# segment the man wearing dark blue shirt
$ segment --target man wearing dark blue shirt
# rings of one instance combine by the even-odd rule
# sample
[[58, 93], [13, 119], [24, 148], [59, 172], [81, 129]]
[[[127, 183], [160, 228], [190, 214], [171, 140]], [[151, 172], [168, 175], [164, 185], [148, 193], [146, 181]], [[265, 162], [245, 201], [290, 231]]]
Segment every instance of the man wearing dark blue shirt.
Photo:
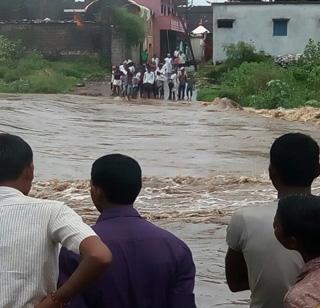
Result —
[[[185, 243], [170, 233], [152, 224], [141, 217], [133, 205], [142, 188], [142, 173], [139, 164], [132, 158], [118, 154], [103, 156], [93, 164], [91, 176], [91, 196], [94, 203], [101, 215], [93, 229], [110, 249], [113, 255], [113, 262], [109, 270], [97, 281], [71, 303], [71, 307], [78, 308], [86, 307], [95, 308], [103, 307], [114, 308], [196, 308], [193, 290], [194, 290], [195, 270], [191, 252]], [[63, 283], [75, 270], [79, 263], [79, 256], [67, 250], [63, 249], [60, 256], [60, 276], [59, 283]]]

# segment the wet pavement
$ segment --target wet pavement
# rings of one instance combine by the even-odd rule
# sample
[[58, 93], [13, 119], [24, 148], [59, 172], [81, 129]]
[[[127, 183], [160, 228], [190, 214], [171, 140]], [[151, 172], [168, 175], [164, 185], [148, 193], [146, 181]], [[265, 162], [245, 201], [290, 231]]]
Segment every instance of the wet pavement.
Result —
[[[19, 134], [31, 144], [35, 152], [36, 180], [33, 195], [45, 198], [63, 200], [81, 214], [87, 222], [93, 223], [98, 215], [91, 203], [88, 193], [88, 180], [92, 161], [104, 154], [119, 152], [133, 156], [141, 163], [144, 173], [144, 187], [136, 206], [145, 217], [181, 236], [191, 246], [198, 271], [196, 288], [198, 307], [202, 308], [221, 307], [226, 308], [244, 306], [248, 306], [248, 293], [233, 294], [226, 288], [224, 275], [225, 235], [226, 223], [231, 213], [236, 209], [243, 206], [260, 204], [275, 199], [275, 193], [269, 182], [266, 174], [268, 165], [268, 151], [273, 140], [280, 135], [292, 131], [300, 131], [311, 135], [320, 142], [320, 133], [318, 128], [312, 125], [265, 118], [239, 111], [222, 111], [204, 107], [196, 103], [171, 103], [156, 101], [149, 102], [145, 101], [130, 103], [104, 98], [64, 95], [0, 95], [0, 131]], [[315, 193], [320, 191], [320, 185], [317, 181]]]

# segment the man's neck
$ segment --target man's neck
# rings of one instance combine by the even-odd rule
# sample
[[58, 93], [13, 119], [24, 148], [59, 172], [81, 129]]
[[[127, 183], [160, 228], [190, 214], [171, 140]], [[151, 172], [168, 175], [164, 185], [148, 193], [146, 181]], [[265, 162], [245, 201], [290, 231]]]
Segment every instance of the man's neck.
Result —
[[311, 193], [311, 186], [309, 187], [284, 187], [280, 189], [279, 188], [278, 194], [278, 198], [281, 199], [289, 196], [296, 195], [310, 195]]
[[99, 208], [101, 208], [101, 212], [108, 211], [112, 210], [126, 207], [127, 208], [133, 207], [133, 205], [122, 204], [124, 205], [118, 204], [105, 203]]

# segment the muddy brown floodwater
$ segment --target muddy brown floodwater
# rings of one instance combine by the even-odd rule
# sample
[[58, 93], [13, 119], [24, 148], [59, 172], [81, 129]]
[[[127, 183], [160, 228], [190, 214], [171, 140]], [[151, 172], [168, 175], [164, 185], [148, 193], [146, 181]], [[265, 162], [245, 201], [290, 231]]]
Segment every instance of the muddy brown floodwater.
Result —
[[[32, 193], [34, 196], [62, 200], [79, 212], [87, 222], [93, 223], [98, 215], [91, 203], [88, 195], [90, 167], [94, 159], [104, 154], [119, 152], [133, 156], [141, 163], [144, 173], [144, 187], [136, 206], [145, 217], [168, 229], [185, 240], [192, 249], [197, 267], [196, 292], [198, 307], [203, 308], [220, 307], [227, 308], [248, 306], [249, 293], [245, 292], [237, 294], [230, 293], [225, 283], [224, 272], [225, 238], [226, 224], [231, 214], [235, 209], [245, 206], [253, 206], [275, 199], [275, 193], [268, 181], [267, 172], [269, 147], [274, 139], [280, 135], [292, 131], [300, 131], [311, 135], [320, 142], [320, 133], [317, 127], [307, 124], [287, 122], [279, 119], [264, 118], [241, 111], [223, 111], [204, 107], [197, 103], [185, 104], [158, 102], [144, 102], [126, 103], [109, 99], [66, 95], [0, 95], [0, 131], [19, 134], [31, 144], [35, 152], [36, 180]], [[315, 192], [320, 193], [320, 182], [315, 184]]]

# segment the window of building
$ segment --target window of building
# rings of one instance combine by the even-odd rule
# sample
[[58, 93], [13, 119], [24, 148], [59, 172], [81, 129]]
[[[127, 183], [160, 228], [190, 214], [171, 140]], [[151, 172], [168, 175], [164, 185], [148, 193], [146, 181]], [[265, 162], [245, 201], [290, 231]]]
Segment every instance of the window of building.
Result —
[[273, 36], [287, 36], [288, 34], [288, 25], [289, 19], [274, 19], [273, 22]]
[[161, 14], [165, 13], [164, 12], [164, 6], [165, 5], [161, 4]]
[[217, 27], [220, 28], [233, 28], [233, 25], [235, 20], [231, 19], [218, 19], [217, 22]]
[[166, 16], [167, 14], [167, 7], [168, 6], [164, 5], [164, 10], [163, 15]]

